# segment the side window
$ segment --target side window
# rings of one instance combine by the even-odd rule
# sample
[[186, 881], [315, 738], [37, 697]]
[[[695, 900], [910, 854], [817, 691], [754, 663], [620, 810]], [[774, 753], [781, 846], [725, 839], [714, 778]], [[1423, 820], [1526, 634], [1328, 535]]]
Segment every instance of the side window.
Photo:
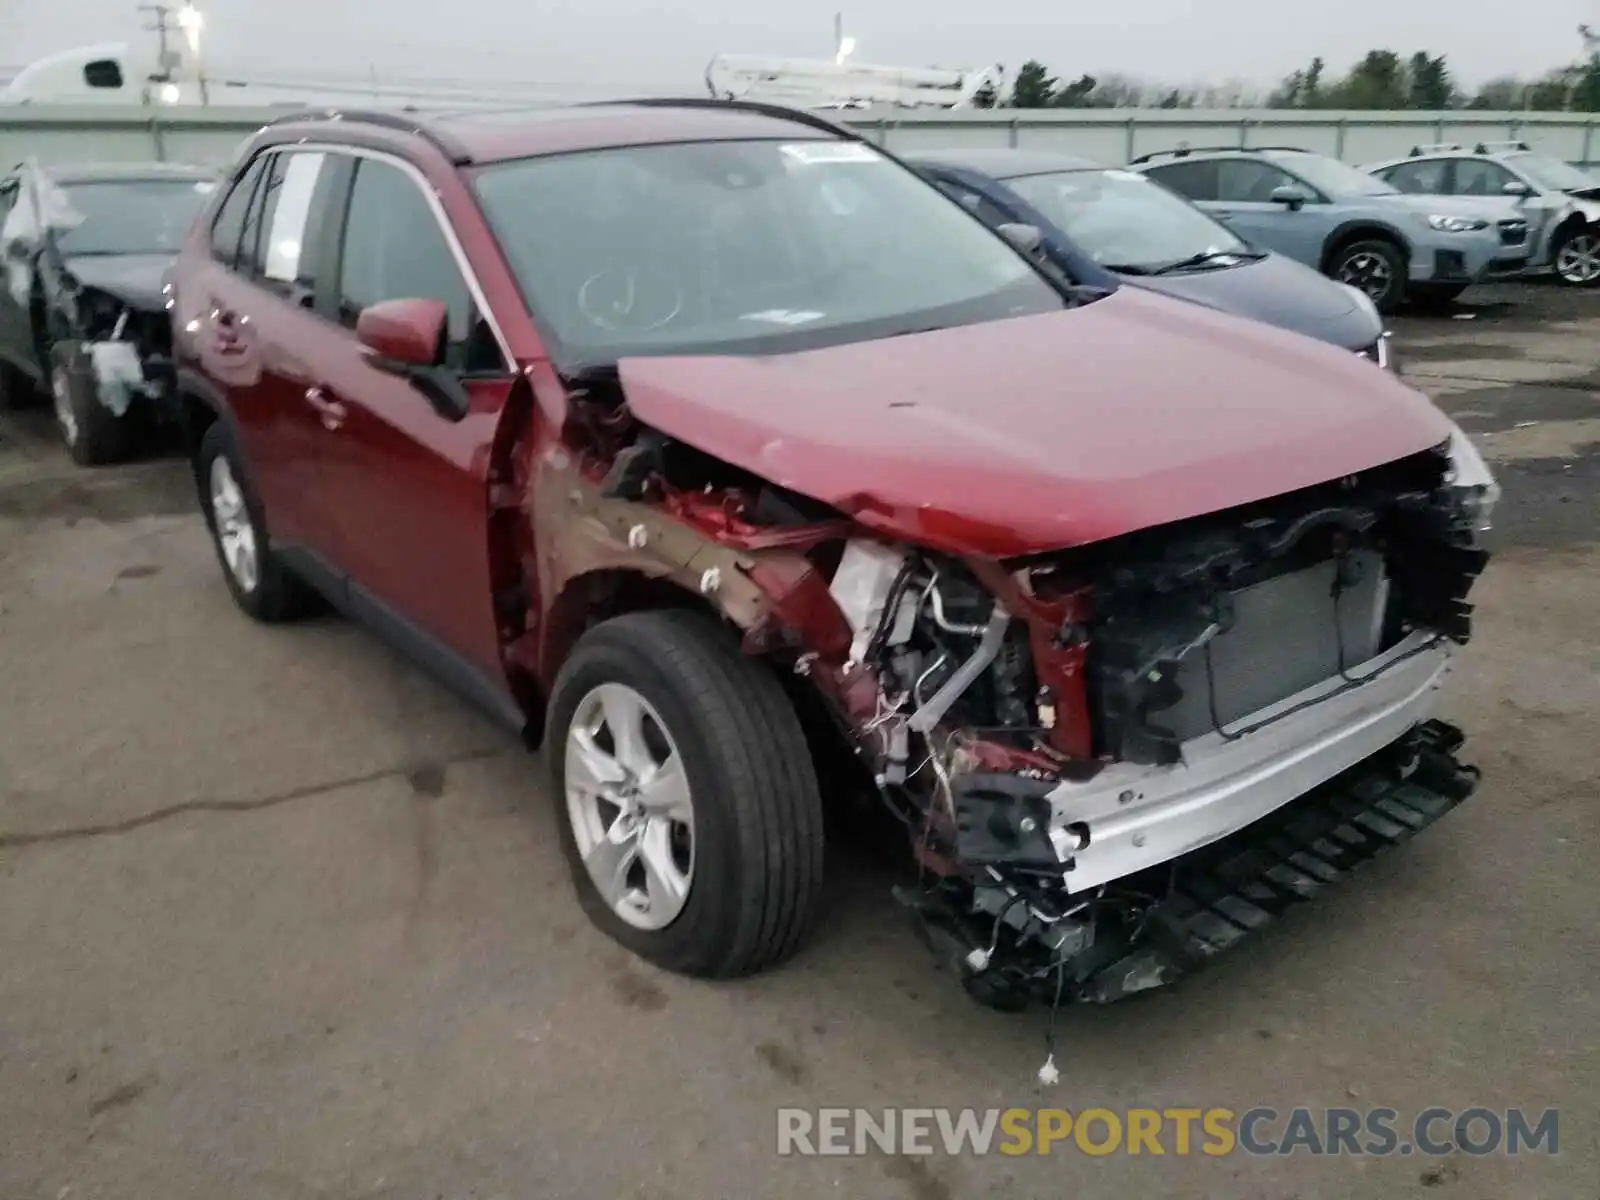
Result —
[[1217, 161], [1217, 199], [1224, 202], [1245, 203], [1269, 203], [1276, 188], [1287, 186], [1298, 186], [1297, 181], [1283, 171], [1262, 162], [1246, 159], [1225, 159]]
[[1456, 164], [1454, 194], [1468, 196], [1500, 196], [1506, 183], [1514, 182], [1515, 178], [1508, 170], [1491, 161], [1476, 159], [1459, 159]]
[[343, 237], [338, 290], [338, 313], [341, 323], [353, 329], [363, 308], [393, 299], [432, 298], [445, 302], [449, 312], [449, 365], [464, 371], [499, 370], [504, 364], [487, 323], [481, 319], [459, 266], [434, 211], [417, 182], [403, 169], [382, 161], [362, 159], [356, 168]]
[[227, 195], [218, 211], [212, 227], [211, 240], [212, 255], [220, 262], [231, 268], [237, 266], [240, 243], [246, 220], [259, 181], [265, 169], [266, 156], [258, 156]]
[[310, 221], [319, 178], [327, 158], [323, 153], [288, 152], [275, 155], [265, 181], [262, 200], [256, 207], [260, 219], [253, 246], [247, 234], [240, 258], [261, 283], [279, 294], [302, 303], [309, 302], [315, 281], [309, 275], [315, 260], [314, 248], [316, 232]]
[[1192, 201], [1212, 201], [1218, 198], [1217, 164], [1213, 161], [1191, 162], [1180, 161], [1151, 168], [1146, 172], [1153, 179]]
[[18, 187], [14, 182], [0, 182], [0, 228], [3, 228], [5, 220], [15, 205], [18, 193]]
[[1391, 168], [1383, 173], [1383, 178], [1402, 192], [1413, 194], [1434, 195], [1446, 193], [1449, 159], [1429, 159], [1407, 162]]

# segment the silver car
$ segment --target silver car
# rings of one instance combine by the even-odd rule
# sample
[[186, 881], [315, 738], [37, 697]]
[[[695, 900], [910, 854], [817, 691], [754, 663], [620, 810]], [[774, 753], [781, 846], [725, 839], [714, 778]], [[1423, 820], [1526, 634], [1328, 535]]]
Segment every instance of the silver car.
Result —
[[1590, 287], [1600, 283], [1600, 179], [1554, 156], [1536, 152], [1525, 142], [1486, 142], [1470, 148], [1451, 143], [1417, 146], [1408, 157], [1369, 165], [1363, 169], [1410, 195], [1514, 198], [1529, 224], [1530, 269], [1552, 269], [1561, 281], [1572, 286]]

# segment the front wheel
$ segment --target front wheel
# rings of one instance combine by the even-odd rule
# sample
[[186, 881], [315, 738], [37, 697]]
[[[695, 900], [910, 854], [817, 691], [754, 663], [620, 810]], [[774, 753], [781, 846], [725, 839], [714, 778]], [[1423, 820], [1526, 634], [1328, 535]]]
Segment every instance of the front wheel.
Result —
[[1336, 280], [1354, 287], [1368, 295], [1380, 313], [1391, 314], [1400, 307], [1406, 292], [1406, 265], [1404, 253], [1391, 242], [1375, 239], [1368, 239], [1350, 243], [1336, 251], [1329, 264], [1327, 273]]
[[1552, 253], [1553, 268], [1558, 279], [1567, 286], [1588, 288], [1600, 284], [1600, 234], [1590, 227], [1577, 224], [1559, 236]]
[[581, 638], [556, 680], [549, 708], [547, 751], [564, 852], [582, 905], [591, 920], [614, 940], [664, 969], [700, 977], [731, 977], [755, 972], [780, 962], [796, 949], [810, 925], [821, 893], [824, 833], [819, 787], [800, 723], [778, 680], [761, 664], [742, 655], [736, 637], [706, 614], [673, 610], [627, 614], [599, 624]]
[[80, 466], [98, 466], [120, 461], [129, 455], [134, 440], [129, 417], [116, 415], [101, 401], [92, 364], [81, 345], [64, 341], [52, 347], [50, 387], [56, 424], [71, 457]]

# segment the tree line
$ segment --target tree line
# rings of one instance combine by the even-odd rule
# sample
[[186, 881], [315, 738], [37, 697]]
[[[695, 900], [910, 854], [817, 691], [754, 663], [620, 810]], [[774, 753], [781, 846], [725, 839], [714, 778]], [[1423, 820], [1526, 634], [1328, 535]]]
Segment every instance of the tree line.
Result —
[[1031, 59], [1019, 68], [1007, 97], [988, 91], [977, 98], [978, 107], [1053, 108], [1237, 108], [1385, 110], [1440, 110], [1462, 109], [1600, 112], [1600, 53], [1580, 63], [1553, 69], [1537, 79], [1496, 78], [1469, 92], [1457, 85], [1445, 56], [1419, 51], [1408, 56], [1389, 50], [1371, 50], [1342, 76], [1330, 75], [1324, 58], [1318, 57], [1265, 93], [1238, 81], [1198, 88], [1155, 84], [1121, 75], [1082, 75], [1070, 80], [1054, 77], [1044, 63]]

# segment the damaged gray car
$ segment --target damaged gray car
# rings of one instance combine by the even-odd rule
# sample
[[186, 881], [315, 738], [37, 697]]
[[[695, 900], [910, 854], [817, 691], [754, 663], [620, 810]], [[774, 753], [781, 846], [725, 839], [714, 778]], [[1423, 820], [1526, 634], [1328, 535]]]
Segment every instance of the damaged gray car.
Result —
[[188, 228], [214, 185], [214, 173], [201, 167], [149, 164], [43, 168], [31, 163], [0, 179], [0, 259], [4, 265], [4, 287], [0, 289], [0, 407], [15, 407], [48, 393], [64, 442], [79, 465], [96, 465], [124, 459], [144, 434], [179, 415], [172, 389], [171, 338], [165, 291], [166, 277]]

